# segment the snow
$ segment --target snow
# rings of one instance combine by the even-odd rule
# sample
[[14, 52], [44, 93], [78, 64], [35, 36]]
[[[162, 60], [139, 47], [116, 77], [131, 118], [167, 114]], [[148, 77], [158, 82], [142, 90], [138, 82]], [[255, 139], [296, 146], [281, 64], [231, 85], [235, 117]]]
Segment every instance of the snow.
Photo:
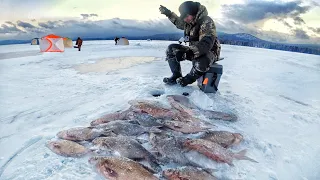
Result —
[[[165, 86], [162, 82], [163, 77], [170, 75], [169, 67], [164, 59], [166, 47], [173, 42], [163, 41], [130, 41], [130, 46], [114, 46], [114, 41], [85, 41], [81, 53], [74, 49], [68, 49], [63, 53], [39, 53], [39, 47], [27, 44], [0, 46], [0, 180], [67, 179], [101, 179], [91, 165], [87, 162], [87, 158], [77, 159], [58, 156], [45, 147], [46, 141], [54, 138], [58, 131], [74, 127], [88, 126], [90, 122], [101, 115], [128, 108], [128, 101], [136, 98], [157, 100], [166, 103], [165, 95], [188, 92], [192, 101], [202, 108], [236, 113], [240, 121], [232, 123], [213, 121], [219, 130], [224, 130], [243, 133], [245, 140], [241, 145], [232, 149], [233, 153], [247, 148], [249, 157], [259, 162], [258, 164], [247, 161], [234, 161], [234, 167], [209, 161], [194, 152], [188, 157], [200, 156], [197, 160], [212, 168], [217, 169], [216, 175], [223, 179], [320, 179], [320, 145], [319, 140], [320, 130], [320, 56], [254, 48], [222, 45], [222, 57], [226, 58], [218, 64], [223, 64], [224, 70], [219, 86], [219, 92], [215, 94], [205, 94], [199, 90], [196, 84], [183, 88], [176, 86]], [[183, 73], [190, 72], [191, 62], [182, 62]], [[155, 98], [151, 94], [155, 92], [166, 94]]]
[[126, 68], [131, 67], [134, 65], [148, 62], [152, 61], [156, 59], [155, 57], [120, 57], [116, 58], [109, 58], [100, 60], [97, 62], [92, 61], [87, 63], [86, 65], [86, 63], [76, 66], [75, 69], [81, 73], [98, 72], [108, 72]]

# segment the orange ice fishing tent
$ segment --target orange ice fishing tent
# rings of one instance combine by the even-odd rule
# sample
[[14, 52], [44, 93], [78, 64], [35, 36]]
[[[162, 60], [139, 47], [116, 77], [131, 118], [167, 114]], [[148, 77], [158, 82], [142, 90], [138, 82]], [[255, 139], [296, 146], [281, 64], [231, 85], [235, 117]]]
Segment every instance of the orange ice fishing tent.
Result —
[[42, 37], [39, 41], [40, 45], [39, 43], [40, 51], [43, 52], [64, 52], [64, 41], [63, 37], [58, 36], [53, 34], [51, 34], [44, 37]]

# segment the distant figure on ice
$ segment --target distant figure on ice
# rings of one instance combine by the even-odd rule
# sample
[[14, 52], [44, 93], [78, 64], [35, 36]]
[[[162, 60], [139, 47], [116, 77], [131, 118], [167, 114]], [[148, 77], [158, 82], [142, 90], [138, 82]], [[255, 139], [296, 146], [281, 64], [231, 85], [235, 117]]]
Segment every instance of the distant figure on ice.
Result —
[[121, 38], [115, 37], [114, 42], [115, 40], [115, 45], [117, 45], [117, 41]]
[[[213, 63], [218, 60], [220, 53], [220, 44], [217, 38], [216, 29], [214, 21], [208, 16], [208, 12], [206, 7], [197, 2], [190, 1], [186, 1], [180, 5], [179, 9], [180, 17], [179, 17], [173, 12], [161, 5], [159, 9], [162, 14], [166, 15], [173, 24], [179, 29], [185, 30], [184, 31], [185, 40], [186, 38], [191, 46], [184, 46], [180, 44], [172, 44], [168, 46], [166, 53], [166, 59], [168, 62], [172, 73], [172, 77], [167, 77], [163, 79], [164, 83], [171, 85], [178, 83], [183, 87], [194, 82], [208, 71]], [[188, 60], [192, 61], [193, 66], [190, 72], [186, 76], [182, 77], [180, 62], [184, 60]]]
[[81, 51], [81, 48], [83, 41], [79, 36], [77, 40], [76, 41], [76, 45], [78, 45], [74, 47], [78, 48], [78, 51]]

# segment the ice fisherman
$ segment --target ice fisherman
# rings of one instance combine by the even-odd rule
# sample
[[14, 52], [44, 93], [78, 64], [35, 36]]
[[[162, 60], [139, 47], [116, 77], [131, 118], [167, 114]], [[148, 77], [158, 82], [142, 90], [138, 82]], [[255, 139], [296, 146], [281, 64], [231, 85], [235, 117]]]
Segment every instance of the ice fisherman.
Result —
[[[173, 44], [169, 45], [166, 51], [166, 59], [168, 62], [172, 73], [172, 77], [165, 77], [163, 80], [164, 83], [171, 85], [178, 83], [183, 87], [193, 83], [200, 77], [205, 74], [205, 72], [209, 70], [211, 65], [219, 59], [221, 47], [219, 42], [217, 38], [216, 29], [214, 21], [208, 16], [208, 12], [205, 6], [200, 4], [199, 2], [187, 1], [181, 4], [179, 8], [180, 16], [179, 18], [174, 12], [172, 12], [161, 4], [159, 9], [162, 14], [166, 15], [171, 22], [179, 29], [184, 30], [184, 35], [189, 42], [189, 46], [185, 46], [180, 44]], [[187, 75], [183, 77], [181, 70], [180, 61], [184, 60], [188, 60], [192, 61], [193, 66], [191, 70]]]
[[78, 49], [78, 51], [81, 51], [81, 48], [83, 41], [79, 36], [76, 41], [76, 45], [78, 46], [76, 46]]
[[115, 45], [117, 45], [117, 41], [121, 38], [115, 37], [114, 42], [115, 40]]

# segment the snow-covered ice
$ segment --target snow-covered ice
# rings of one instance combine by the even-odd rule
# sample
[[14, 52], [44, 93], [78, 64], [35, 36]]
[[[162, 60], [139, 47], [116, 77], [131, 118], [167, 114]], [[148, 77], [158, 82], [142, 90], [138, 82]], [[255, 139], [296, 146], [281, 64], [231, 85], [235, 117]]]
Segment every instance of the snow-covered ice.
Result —
[[[219, 92], [215, 94], [205, 94], [199, 90], [196, 84], [183, 88], [176, 86], [165, 86], [162, 82], [163, 77], [170, 75], [170, 70], [164, 58], [166, 47], [173, 42], [163, 41], [130, 41], [130, 46], [114, 46], [114, 41], [85, 41], [81, 53], [74, 49], [68, 49], [63, 53], [39, 53], [39, 47], [27, 44], [0, 46], [0, 180], [81, 179], [101, 179], [85, 159], [64, 158], [55, 154], [45, 147], [46, 141], [53, 138], [59, 130], [80, 126], [88, 126], [90, 122], [99, 116], [129, 107], [128, 101], [138, 98], [159, 100], [165, 102], [165, 95], [188, 92], [192, 101], [202, 108], [235, 113], [239, 118], [238, 122], [231, 123], [214, 121], [219, 130], [224, 130], [243, 133], [245, 140], [241, 145], [232, 149], [235, 153], [243, 149], [248, 149], [248, 156], [258, 161], [258, 164], [247, 161], [234, 161], [234, 168], [224, 164], [217, 164], [206, 160], [198, 154], [193, 154], [200, 157], [199, 161], [217, 170], [216, 175], [222, 179], [255, 179], [262, 180], [303, 179], [313, 180], [320, 179], [320, 63], [320, 56], [255, 48], [222, 45], [222, 57], [226, 58], [218, 64], [223, 64], [224, 70], [219, 87]], [[192, 64], [184, 61], [182, 65], [184, 74], [190, 70]], [[155, 92], [166, 94], [158, 98], [151, 95]]]

